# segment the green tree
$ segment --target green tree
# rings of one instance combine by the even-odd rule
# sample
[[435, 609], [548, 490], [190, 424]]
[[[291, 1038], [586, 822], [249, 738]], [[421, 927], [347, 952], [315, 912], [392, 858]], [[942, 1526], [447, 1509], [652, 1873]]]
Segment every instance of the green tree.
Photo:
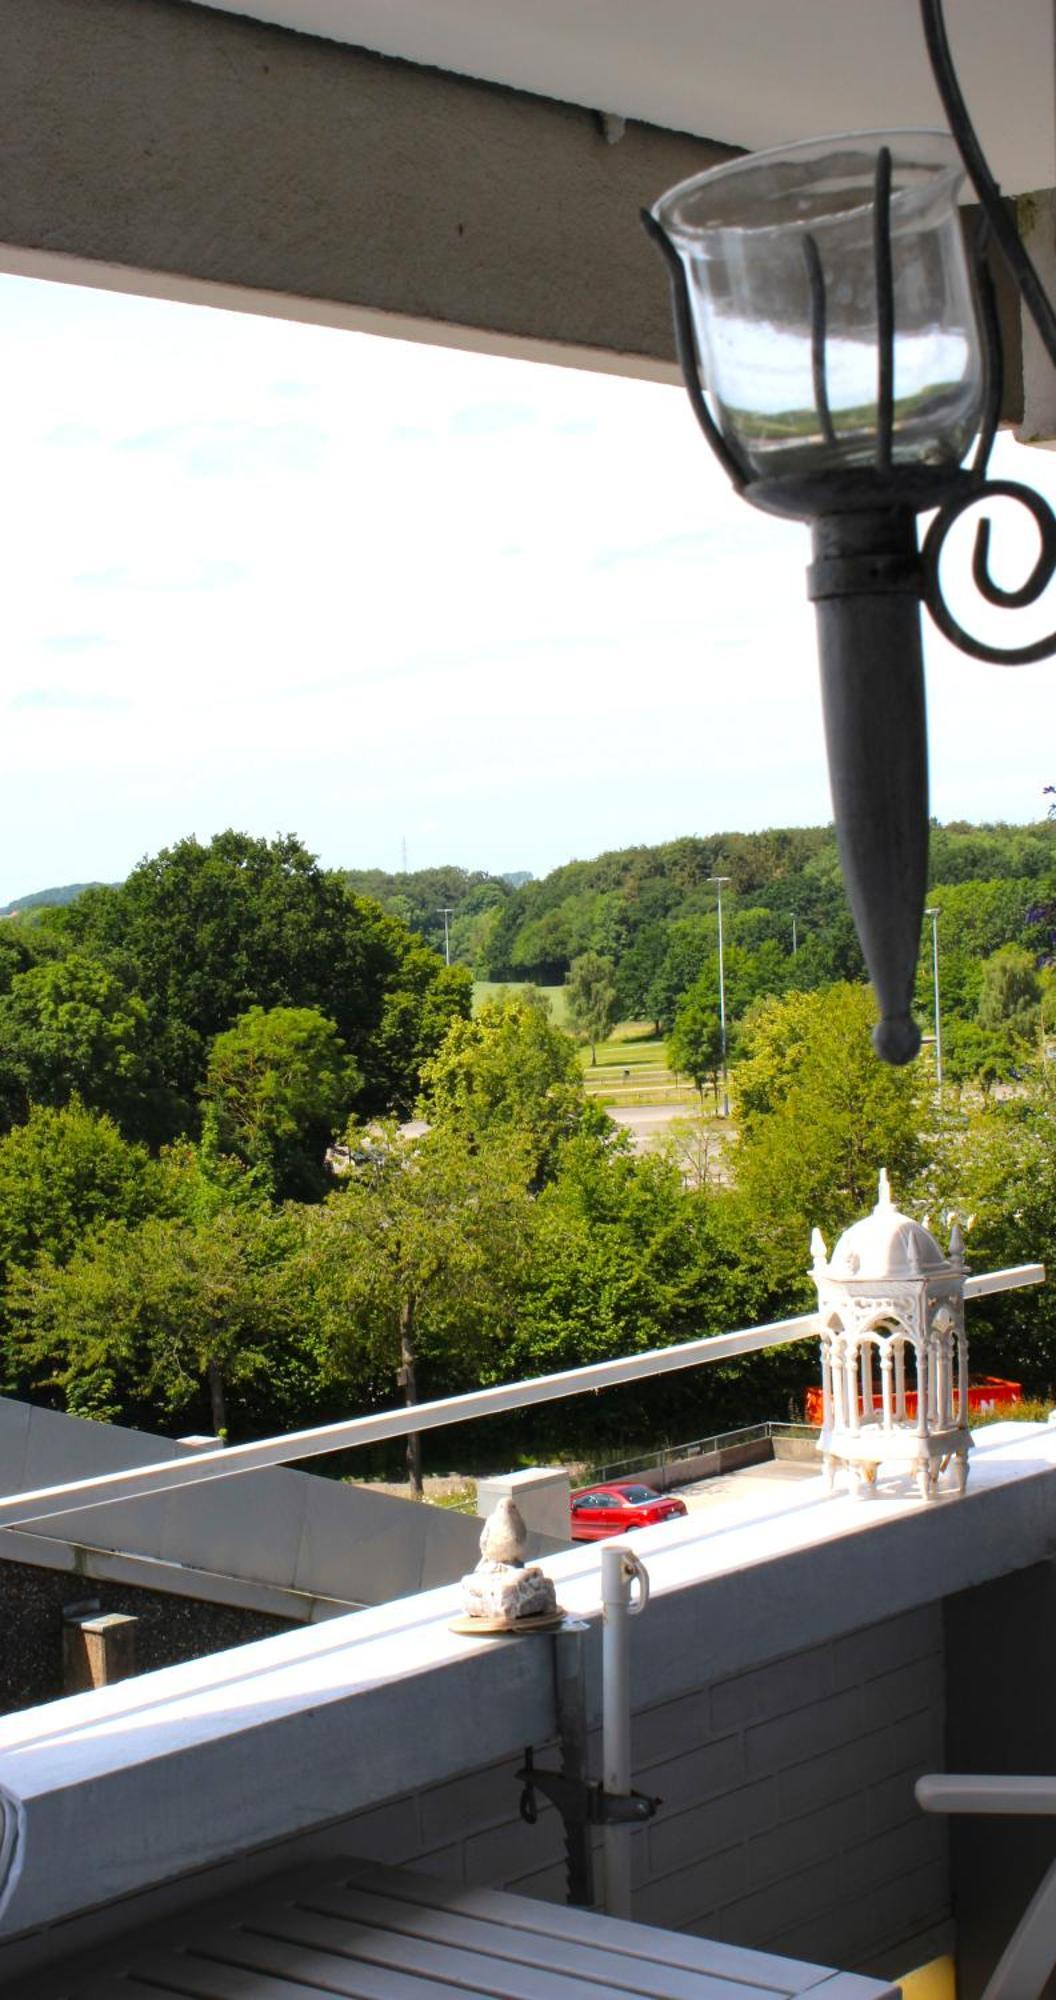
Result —
[[468, 1019], [472, 1011], [473, 978], [464, 965], [446, 965], [416, 939], [388, 924], [383, 934], [393, 968], [384, 985], [377, 1021], [363, 1060], [369, 1067], [368, 1082], [358, 1101], [362, 1109], [392, 1111], [409, 1117], [417, 1097], [423, 1065], [437, 1053], [453, 1021]]
[[977, 1085], [985, 1093], [998, 1083], [1008, 1081], [1023, 1060], [1023, 1045], [1005, 1030], [985, 1029], [975, 1019], [967, 1020], [954, 1017], [943, 1024], [943, 1067], [946, 1078], [952, 1083]]
[[[67, 1262], [84, 1239], [115, 1219], [133, 1225], [167, 1203], [165, 1172], [142, 1145], [126, 1141], [112, 1120], [74, 1101], [62, 1108], [31, 1106], [27, 1121], [0, 1139], [0, 1294], [14, 1268], [29, 1266], [40, 1252], [46, 1254], [56, 1268]], [[5, 1353], [4, 1380], [8, 1392], [23, 1393], [28, 1385], [13, 1356]], [[7, 1327], [0, 1304], [0, 1326]]]
[[1008, 946], [994, 953], [983, 966], [982, 986], [978, 1004], [978, 1024], [985, 1030], [1004, 1030], [1022, 1041], [1031, 1040], [1037, 1033], [1041, 995], [1041, 985], [1032, 959], [1026, 951], [1014, 946]]
[[568, 1017], [574, 1030], [590, 1044], [592, 1065], [596, 1065], [596, 1044], [606, 1036], [617, 1017], [617, 992], [612, 961], [593, 951], [588, 951], [572, 960], [565, 986]]
[[874, 1012], [871, 995], [861, 987], [836, 985], [815, 993], [796, 993], [764, 1004], [743, 1028], [743, 1059], [732, 1072], [741, 1125], [741, 1141], [731, 1156], [743, 1240], [763, 1251], [770, 1282], [769, 1308], [779, 1311], [809, 1305], [811, 1295], [806, 1273], [811, 1229], [818, 1225], [830, 1239], [874, 1204], [880, 1167], [888, 1167], [897, 1194], [904, 1197], [924, 1160], [922, 1080], [916, 1067], [896, 1070], [875, 1060], [868, 1038]]
[[221, 1152], [231, 1154], [266, 1174], [277, 1198], [319, 1199], [327, 1187], [324, 1158], [327, 1145], [347, 1118], [361, 1080], [357, 1068], [345, 1051], [335, 1025], [315, 1009], [278, 1007], [267, 1010], [255, 1007], [240, 1017], [232, 1028], [214, 1039], [209, 1055], [204, 1096], [215, 1117], [215, 1140]]
[[662, 990], [658, 985], [664, 963], [667, 946], [666, 925], [662, 922], [642, 923], [635, 933], [633, 941], [620, 960], [617, 973], [620, 1011], [624, 1019], [652, 1019], [657, 1033], [661, 1033]]
[[296, 1218], [248, 1208], [222, 1210], [194, 1226], [182, 1218], [150, 1217], [138, 1224], [116, 1222], [83, 1241], [64, 1266], [45, 1252], [11, 1274], [6, 1295], [14, 1350], [20, 1368], [39, 1391], [58, 1391], [66, 1408], [74, 1414], [111, 1419], [185, 1411], [206, 1399], [210, 1426], [221, 1435], [227, 1430], [229, 1390], [281, 1368], [290, 1335], [289, 1295], [279, 1268], [296, 1244]]
[[[309, 1250], [320, 1325], [332, 1345], [340, 1372], [373, 1383], [376, 1394], [394, 1373], [409, 1407], [419, 1400], [419, 1369], [424, 1365], [443, 1388], [479, 1382], [486, 1367], [501, 1364], [505, 1334], [529, 1248], [533, 1217], [526, 1150], [514, 1135], [492, 1131], [467, 1148], [459, 1131], [440, 1126], [416, 1141], [407, 1140], [391, 1125], [371, 1129], [359, 1151], [366, 1157], [313, 1217]], [[422, 1494], [421, 1439], [412, 1433], [407, 1438], [407, 1472], [416, 1498]]]
[[718, 1109], [719, 1083], [723, 1055], [721, 1021], [710, 982], [698, 980], [681, 998], [676, 1009], [674, 1025], [667, 1041], [668, 1064], [678, 1073], [690, 1076], [702, 1097], [705, 1083], [711, 1082]]
[[154, 1057], [148, 1008], [105, 964], [77, 950], [64, 959], [40, 964], [14, 977], [6, 994], [0, 996], [0, 1072], [6, 1077], [9, 1112], [24, 1118], [31, 1103], [62, 1105], [76, 1095], [87, 1105], [110, 1114], [131, 1134], [160, 1137], [168, 1123]]
[[[349, 891], [340, 875], [326, 872], [292, 835], [269, 842], [228, 830], [205, 846], [189, 838], [141, 863], [119, 889], [91, 889], [64, 913], [71, 937], [121, 969], [150, 1010], [168, 1081], [191, 1102], [203, 1083], [207, 1045], [251, 1007], [314, 1007], [333, 1022], [364, 1077], [359, 1109], [370, 1111], [414, 1100], [420, 1062], [439, 1044], [451, 1015], [470, 1011], [470, 981], [464, 969], [449, 969], [397, 920]], [[428, 1028], [421, 1021], [426, 997], [430, 1002]]]
[[554, 1173], [561, 1144], [591, 1119], [573, 1041], [552, 1023], [544, 997], [522, 990], [486, 1003], [470, 1021], [455, 1020], [437, 1054], [422, 1070], [422, 1113], [432, 1123], [452, 1129], [466, 1142], [476, 1143], [485, 1134], [501, 1131], [528, 1144], [533, 1180], [541, 1184]]
[[[955, 1209], [963, 1218], [974, 1218], [967, 1239], [971, 1266], [984, 1270], [1042, 1261], [1050, 1272], [1056, 1268], [1056, 1064], [1037, 1055], [1026, 1063], [1013, 1095], [969, 1107], [967, 1115], [946, 1128], [933, 1191], [934, 1207]], [[1056, 1310], [1051, 1283], [978, 1302], [971, 1306], [971, 1341], [974, 1367], [1020, 1380], [1036, 1394], [1056, 1392]]]

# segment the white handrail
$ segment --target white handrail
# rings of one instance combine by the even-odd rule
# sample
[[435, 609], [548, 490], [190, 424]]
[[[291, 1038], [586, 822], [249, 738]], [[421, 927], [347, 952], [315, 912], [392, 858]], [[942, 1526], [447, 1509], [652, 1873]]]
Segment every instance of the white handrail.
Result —
[[1045, 1281], [1046, 1273], [1045, 1266], [1039, 1262], [968, 1277], [964, 1280], [963, 1295], [966, 1300], [988, 1296], [1007, 1290], [1039, 1284]]
[[922, 1810], [941, 1813], [981, 1815], [1056, 1816], [1056, 1778], [1049, 1776], [1013, 1776], [998, 1774], [959, 1774], [939, 1773], [925, 1775], [916, 1781], [915, 1792]]
[[[581, 1394], [809, 1338], [818, 1332], [818, 1314], [811, 1313], [728, 1334], [711, 1336], [631, 1356], [269, 1438], [43, 1488], [0, 1496], [0, 1528], [21, 1526], [97, 1506], [156, 1495], [189, 1486], [384, 1441]], [[966, 1280], [965, 1296], [977, 1296], [1043, 1282], [1044, 1266], [1034, 1263]]]
[[[1056, 1780], [1049, 1776], [1020, 1776], [996, 1774], [939, 1774], [923, 1775], [914, 1786], [918, 1802], [925, 1811], [956, 1814], [1050, 1816], [1056, 1811]], [[985, 1987], [981, 2000], [1034, 2000], [1045, 1988], [1056, 1963], [1056, 1861], [1047, 1870]]]

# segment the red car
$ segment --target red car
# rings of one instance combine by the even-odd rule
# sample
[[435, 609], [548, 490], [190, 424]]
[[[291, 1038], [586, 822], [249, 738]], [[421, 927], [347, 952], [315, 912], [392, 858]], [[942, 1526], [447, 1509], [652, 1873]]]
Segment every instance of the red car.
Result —
[[609, 1486], [582, 1489], [571, 1496], [571, 1536], [574, 1541], [592, 1541], [654, 1525], [665, 1520], [685, 1516], [688, 1511], [684, 1502], [678, 1498], [659, 1494], [647, 1486], [635, 1483], [622, 1483]]

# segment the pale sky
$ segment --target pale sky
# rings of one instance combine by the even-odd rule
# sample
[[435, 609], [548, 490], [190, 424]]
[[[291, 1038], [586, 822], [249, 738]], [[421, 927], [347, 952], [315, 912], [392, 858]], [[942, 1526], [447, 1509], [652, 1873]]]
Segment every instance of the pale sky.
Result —
[[[67, 880], [121, 879], [139, 858], [188, 834], [296, 832], [326, 865], [389, 868], [441, 864], [542, 873], [575, 856], [717, 830], [827, 821], [830, 816], [805, 570], [808, 530], [764, 517], [734, 497], [698, 434], [683, 393], [672, 388], [29, 280], [0, 278], [0, 371], [6, 504], [2, 549], [3, 711], [0, 901]], [[941, 818], [1032, 820], [1044, 814], [1043, 785], [1056, 782], [1055, 663], [1008, 671], [965, 660], [928, 632], [933, 812]], [[1056, 499], [1056, 460], [1000, 439], [992, 470], [1033, 480]], [[1028, 562], [1029, 533], [1008, 543], [1016, 582]], [[1007, 643], [1013, 619], [989, 617]]]

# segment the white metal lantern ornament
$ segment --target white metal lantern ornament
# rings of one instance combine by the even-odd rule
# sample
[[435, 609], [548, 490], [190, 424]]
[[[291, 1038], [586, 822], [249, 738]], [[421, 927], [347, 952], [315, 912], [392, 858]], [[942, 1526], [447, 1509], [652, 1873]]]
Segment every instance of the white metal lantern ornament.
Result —
[[963, 1299], [965, 1269], [963, 1235], [954, 1222], [947, 1255], [927, 1228], [901, 1213], [893, 1204], [886, 1172], [881, 1173], [878, 1201], [871, 1215], [844, 1231], [830, 1259], [819, 1230], [812, 1235], [813, 1277], [818, 1290], [823, 1398], [823, 1426], [819, 1446], [830, 1491], [838, 1468], [843, 1468], [852, 1494], [873, 1489], [882, 1465], [914, 1477], [923, 1500], [935, 1498], [941, 1473], [952, 1465], [956, 1491], [964, 1492], [968, 1470], [968, 1368]]

